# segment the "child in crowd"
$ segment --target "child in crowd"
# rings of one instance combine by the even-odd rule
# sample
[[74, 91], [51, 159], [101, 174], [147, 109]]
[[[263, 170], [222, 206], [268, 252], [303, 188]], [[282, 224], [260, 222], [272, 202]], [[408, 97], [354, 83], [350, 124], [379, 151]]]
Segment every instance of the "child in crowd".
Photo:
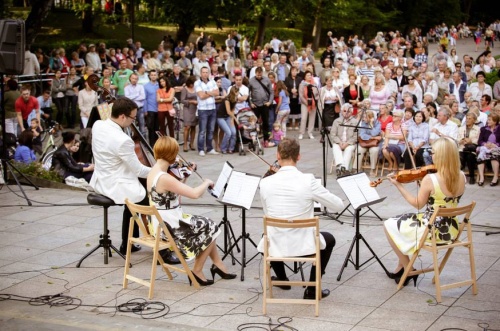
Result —
[[36, 154], [41, 155], [43, 151], [42, 147], [42, 143], [41, 136], [40, 137], [41, 130], [39, 126], [39, 120], [35, 118], [34, 117], [31, 121], [30, 126], [31, 130], [33, 133], [33, 143], [32, 148]]
[[282, 130], [281, 129], [281, 125], [279, 122], [275, 122], [273, 125], [273, 130], [271, 133], [271, 141], [270, 141], [268, 146], [271, 147], [277, 146], [280, 142], [284, 136], [284, 134]]

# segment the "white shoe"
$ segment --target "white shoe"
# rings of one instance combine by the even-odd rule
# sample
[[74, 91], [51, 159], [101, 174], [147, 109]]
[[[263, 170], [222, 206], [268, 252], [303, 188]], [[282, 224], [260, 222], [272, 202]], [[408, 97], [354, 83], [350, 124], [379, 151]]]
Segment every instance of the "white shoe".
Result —
[[206, 154], [214, 155], [218, 155], [221, 153], [219, 153], [213, 149], [211, 150]]
[[303, 135], [301, 134], [299, 134], [298, 139], [301, 140], [303, 139]]
[[309, 136], [309, 138], [314, 140], [315, 139], [313, 135], [310, 133]]
[[205, 157], [203, 156], [205, 156], [205, 152], [202, 150], [200, 151], [199, 152], [199, 156]]

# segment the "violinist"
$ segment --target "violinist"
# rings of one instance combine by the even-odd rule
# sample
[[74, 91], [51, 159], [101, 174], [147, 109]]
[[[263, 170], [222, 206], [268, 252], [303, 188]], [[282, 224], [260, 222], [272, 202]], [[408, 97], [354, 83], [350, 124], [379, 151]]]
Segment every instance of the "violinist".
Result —
[[[398, 284], [406, 266], [409, 262], [409, 255], [414, 253], [428, 222], [433, 214], [435, 207], [457, 207], [465, 189], [465, 175], [460, 170], [459, 154], [455, 141], [448, 138], [439, 138], [432, 145], [431, 154], [438, 173], [426, 175], [423, 179], [416, 197], [399, 182], [392, 178], [388, 178], [397, 188], [408, 203], [417, 209], [416, 213], [409, 213], [389, 219], [384, 222], [385, 233], [392, 248], [398, 257], [399, 261], [394, 273], [388, 273], [388, 277], [392, 279]], [[437, 243], [447, 243], [455, 239], [458, 232], [458, 224], [456, 218], [442, 217], [435, 220]], [[406, 278], [405, 287], [410, 280], [414, 281], [415, 287], [418, 275]], [[425, 208], [422, 213], [417, 210]]]
[[[180, 205], [180, 195], [193, 199], [201, 197], [206, 190], [215, 184], [210, 180], [205, 179], [202, 184], [194, 188], [184, 184], [186, 178], [174, 177], [171, 167], [175, 162], [180, 147], [174, 138], [163, 136], [158, 139], [154, 146], [154, 155], [157, 162], [153, 167], [147, 178], [147, 187], [151, 200], [155, 205], [167, 226], [170, 230], [175, 242], [181, 253], [186, 260], [194, 259], [193, 274], [201, 286], [213, 285], [215, 273], [223, 279], [235, 279], [237, 274], [230, 274], [219, 256], [215, 240], [221, 234], [221, 230], [211, 219], [198, 215], [185, 214]], [[213, 279], [208, 279], [203, 273], [204, 264], [209, 256], [213, 263], [210, 269]]]
[[[96, 121], [92, 128], [92, 149], [95, 162], [94, 173], [91, 179], [90, 184], [96, 193], [102, 194], [111, 199], [117, 204], [124, 204], [122, 227], [122, 243], [120, 247], [120, 252], [126, 255], [128, 240], [128, 235], [131, 213], [125, 203], [126, 198], [133, 202], [142, 205], [150, 205], [145, 190], [137, 177], [146, 178], [151, 169], [140, 162], [134, 150], [134, 142], [123, 130], [128, 127], [137, 119], [137, 105], [131, 100], [125, 97], [116, 100], [113, 105], [111, 117], [105, 121], [101, 120]], [[133, 232], [134, 237], [139, 237], [139, 229], [136, 223]], [[138, 245], [134, 245], [131, 252], [136, 252], [142, 248]]]

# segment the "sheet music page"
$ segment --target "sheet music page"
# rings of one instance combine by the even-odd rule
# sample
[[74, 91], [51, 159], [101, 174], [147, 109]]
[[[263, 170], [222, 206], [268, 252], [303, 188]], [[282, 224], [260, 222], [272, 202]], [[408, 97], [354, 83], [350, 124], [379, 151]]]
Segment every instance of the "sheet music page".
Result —
[[228, 182], [222, 201], [223, 202], [235, 205], [241, 206], [248, 210], [251, 206], [261, 178], [259, 176], [249, 175], [242, 172], [232, 171], [231, 175]]
[[369, 179], [365, 173], [358, 174], [344, 177], [337, 180], [337, 181], [346, 195], [353, 207], [355, 209], [359, 208], [360, 205], [376, 200], [380, 198], [375, 188], [371, 187]]
[[225, 162], [216, 183], [215, 184], [213, 189], [213, 193], [218, 197], [216, 198], [220, 198], [225, 186], [227, 183], [232, 171], [233, 167], [227, 162]]

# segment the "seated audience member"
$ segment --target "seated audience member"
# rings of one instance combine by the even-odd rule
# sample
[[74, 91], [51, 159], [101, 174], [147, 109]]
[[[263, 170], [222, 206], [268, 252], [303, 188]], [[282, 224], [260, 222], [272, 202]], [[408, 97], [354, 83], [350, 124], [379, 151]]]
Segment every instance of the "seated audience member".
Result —
[[[368, 149], [369, 153], [370, 159], [370, 176], [376, 176], [375, 170], [378, 158], [379, 150], [379, 144], [382, 138], [381, 133], [381, 123], [375, 118], [375, 114], [372, 110], [367, 110], [363, 116], [361, 124], [361, 128], [359, 134], [359, 139], [365, 141], [375, 140], [373, 146], [367, 147], [362, 147], [360, 141], [359, 149], [360, 157], [360, 161], [356, 160], [356, 166], [360, 166], [359, 162], [362, 162], [364, 155]], [[381, 105], [381, 108], [386, 106], [385, 105]]]
[[77, 178], [83, 178], [89, 183], [93, 174], [94, 166], [93, 164], [85, 164], [77, 163], [74, 159], [71, 154], [71, 150], [75, 143], [75, 133], [70, 131], [62, 133], [63, 144], [58, 148], [54, 154], [52, 164], [52, 168], [58, 172], [64, 179], [70, 176]]
[[[354, 127], [357, 123], [356, 119], [352, 116], [353, 106], [349, 104], [344, 104], [341, 108], [341, 116], [334, 121], [331, 129], [332, 147], [333, 155], [337, 173], [338, 176], [342, 175], [352, 167], [350, 167], [356, 143], [356, 135], [354, 131]], [[341, 125], [349, 125], [350, 127]]]
[[399, 163], [401, 162], [403, 152], [405, 151], [405, 143], [403, 134], [406, 135], [407, 133], [407, 129], [406, 125], [402, 122], [403, 114], [403, 110], [393, 110], [393, 121], [387, 124], [382, 150], [382, 154], [389, 163], [388, 170], [393, 171], [398, 171], [399, 167]]
[[[265, 216], [288, 219], [295, 219], [312, 218], [314, 214], [314, 201], [319, 202], [331, 212], [337, 212], [343, 209], [343, 203], [341, 199], [331, 193], [318, 182], [312, 174], [306, 174], [299, 171], [296, 166], [300, 158], [300, 146], [297, 140], [285, 136], [278, 146], [277, 151], [277, 157], [280, 168], [274, 175], [264, 178], [260, 183], [260, 196]], [[269, 250], [270, 255], [278, 257], [287, 256], [301, 256], [313, 254], [315, 249], [314, 235], [311, 229], [284, 229], [269, 227], [268, 234], [270, 243]], [[333, 249], [335, 245], [335, 239], [331, 233], [321, 231], [320, 242], [321, 275], [324, 275]], [[272, 279], [288, 281], [283, 262], [271, 262], [271, 266], [277, 276]], [[305, 291], [303, 297], [305, 299], [315, 299], [315, 286], [308, 286]], [[314, 264], [311, 268], [309, 281], [316, 281], [316, 267]], [[331, 293], [326, 289], [320, 292], [323, 299]], [[258, 251], [263, 252], [264, 243], [262, 239], [258, 246]], [[278, 286], [285, 290], [289, 290], [291, 286], [282, 285]]]
[[488, 117], [487, 125], [481, 129], [478, 141], [477, 156], [479, 179], [478, 185], [483, 187], [484, 183], [485, 162], [490, 159], [494, 175], [492, 181], [490, 182], [490, 186], [496, 186], [498, 183], [498, 179], [500, 155], [500, 128], [499, 124], [500, 120], [500, 116], [496, 114], [490, 114]]
[[410, 152], [413, 157], [413, 161], [415, 162], [415, 166], [418, 167], [425, 165], [423, 154], [425, 149], [429, 147], [429, 126], [427, 122], [425, 116], [422, 111], [417, 111], [413, 117], [414, 123], [408, 130], [408, 135], [407, 140], [409, 149], [406, 149], [404, 155], [405, 169], [412, 169], [414, 165], [410, 156]]
[[35, 154], [33, 150], [33, 132], [29, 130], [26, 130], [21, 133], [19, 140], [19, 144], [15, 151], [14, 160], [22, 163], [27, 164], [31, 163], [36, 160]]
[[475, 184], [475, 171], [477, 167], [477, 163], [476, 154], [477, 146], [480, 133], [480, 127], [476, 123], [477, 119], [477, 115], [473, 112], [468, 112], [465, 118], [465, 125], [463, 125], [459, 128], [458, 139], [458, 147], [462, 169], [467, 166], [469, 174], [469, 184]]

